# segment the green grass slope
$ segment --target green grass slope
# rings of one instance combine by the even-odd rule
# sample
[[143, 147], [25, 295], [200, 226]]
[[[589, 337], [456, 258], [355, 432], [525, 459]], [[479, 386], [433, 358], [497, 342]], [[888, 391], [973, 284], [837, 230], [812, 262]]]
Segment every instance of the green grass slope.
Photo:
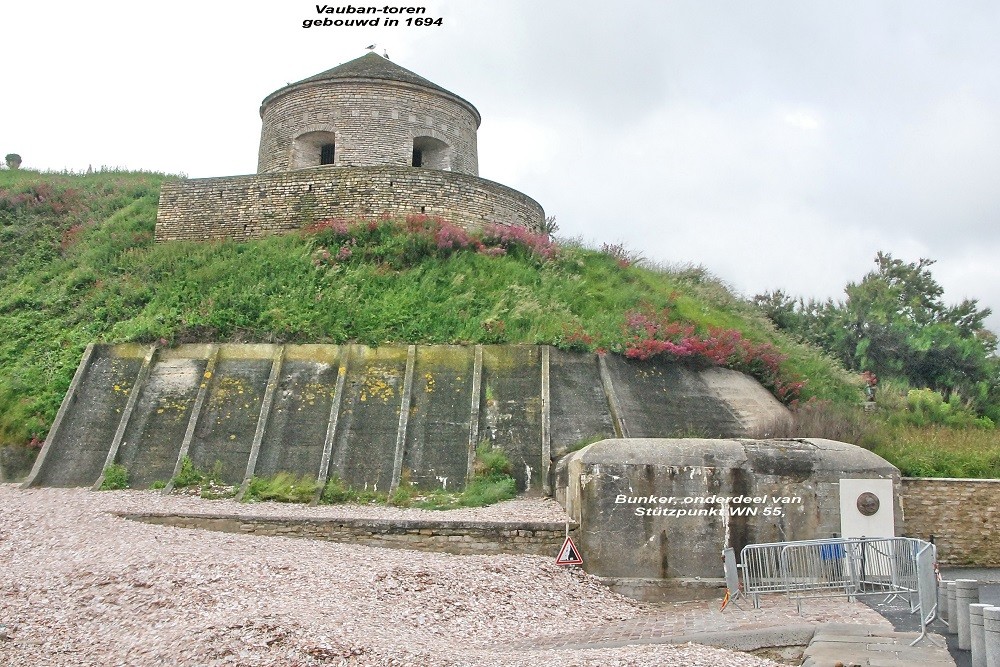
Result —
[[619, 256], [564, 243], [552, 257], [521, 244], [498, 241], [489, 247], [462, 246], [425, 229], [415, 235], [392, 225], [321, 230], [249, 242], [153, 243], [159, 185], [168, 177], [150, 173], [41, 174], [36, 172], [0, 170], [0, 445], [43, 440], [86, 345], [91, 342], [187, 342], [191, 341], [292, 342], [546, 343], [572, 349], [628, 350], [630, 333], [625, 329], [628, 315], [641, 312], [694, 329], [696, 336], [727, 329], [756, 344], [770, 343], [788, 358], [781, 362], [782, 378], [807, 381], [800, 394], [845, 402], [859, 400], [858, 388], [849, 375], [815, 349], [776, 333], [763, 317], [700, 269], [666, 270], [630, 265]]

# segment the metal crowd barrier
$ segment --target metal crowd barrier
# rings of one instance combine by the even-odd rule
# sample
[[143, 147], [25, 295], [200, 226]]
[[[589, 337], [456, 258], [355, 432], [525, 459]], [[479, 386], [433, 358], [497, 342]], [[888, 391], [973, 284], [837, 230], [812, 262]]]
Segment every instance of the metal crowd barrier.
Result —
[[[802, 600], [808, 598], [843, 596], [852, 600], [856, 597], [870, 595], [898, 596], [908, 600], [911, 613], [921, 612], [922, 639], [928, 625], [937, 614], [937, 592], [936, 551], [933, 544], [914, 538], [831, 538], [829, 539], [746, 545], [741, 552], [738, 566], [732, 548], [724, 550], [724, 567], [730, 600], [742, 597], [751, 600], [755, 608], [760, 608], [760, 595], [780, 593], [794, 599], [800, 614]], [[742, 587], [738, 581], [742, 573]]]

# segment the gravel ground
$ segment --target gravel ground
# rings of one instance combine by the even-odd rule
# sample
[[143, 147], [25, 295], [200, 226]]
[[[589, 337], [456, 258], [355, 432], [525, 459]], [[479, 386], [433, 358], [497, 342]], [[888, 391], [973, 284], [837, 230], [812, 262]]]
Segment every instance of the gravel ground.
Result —
[[[0, 665], [144, 665], [257, 665], [580, 666], [674, 665], [692, 667], [764, 667], [778, 664], [753, 656], [694, 645], [650, 645], [588, 650], [538, 650], [509, 648], [513, 643], [642, 615], [641, 605], [612, 593], [585, 573], [556, 567], [551, 558], [527, 556], [456, 556], [304, 540], [183, 530], [126, 521], [110, 515], [110, 511], [196, 511], [289, 516], [423, 516], [423, 511], [368, 507], [294, 508], [270, 504], [248, 505], [131, 491], [95, 493], [79, 489], [21, 489], [0, 484]], [[564, 520], [562, 510], [552, 501], [518, 500], [483, 509], [432, 513], [435, 518]]]

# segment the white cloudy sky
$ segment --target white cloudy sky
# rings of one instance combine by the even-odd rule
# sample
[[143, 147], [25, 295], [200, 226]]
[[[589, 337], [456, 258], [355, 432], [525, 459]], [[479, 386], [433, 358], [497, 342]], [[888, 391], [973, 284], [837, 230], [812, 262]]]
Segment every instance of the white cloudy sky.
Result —
[[[315, 3], [301, 0], [148, 3], [93, 0], [7, 3], [0, 10], [6, 64], [0, 78], [0, 154], [18, 152], [26, 167], [48, 169], [124, 166], [207, 177], [255, 172], [261, 101], [271, 91], [361, 55], [373, 41], [396, 62], [474, 102], [484, 118], [479, 134], [480, 174], [535, 197], [560, 222], [561, 234], [599, 242], [621, 242], [660, 262], [702, 264], [746, 295], [779, 287], [798, 295], [839, 298], [844, 285], [868, 272], [877, 249], [910, 261], [929, 256], [949, 302], [970, 296], [999, 312], [988, 321], [995, 332], [1000, 325], [1000, 2], [987, 1], [637, 0], [412, 0], [445, 21], [443, 27], [302, 29], [301, 20], [316, 17]], [[385, 5], [384, 0], [354, 0], [354, 5]]]

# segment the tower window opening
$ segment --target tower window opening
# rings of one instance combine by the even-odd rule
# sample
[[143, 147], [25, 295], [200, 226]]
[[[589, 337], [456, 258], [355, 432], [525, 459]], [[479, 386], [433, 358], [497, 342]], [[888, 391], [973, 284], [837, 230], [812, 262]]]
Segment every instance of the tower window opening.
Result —
[[320, 156], [320, 165], [330, 165], [334, 164], [335, 158], [335, 145], [331, 143], [321, 145]]
[[451, 147], [444, 142], [434, 137], [426, 136], [418, 136], [413, 139], [412, 166], [440, 170], [451, 170]]

